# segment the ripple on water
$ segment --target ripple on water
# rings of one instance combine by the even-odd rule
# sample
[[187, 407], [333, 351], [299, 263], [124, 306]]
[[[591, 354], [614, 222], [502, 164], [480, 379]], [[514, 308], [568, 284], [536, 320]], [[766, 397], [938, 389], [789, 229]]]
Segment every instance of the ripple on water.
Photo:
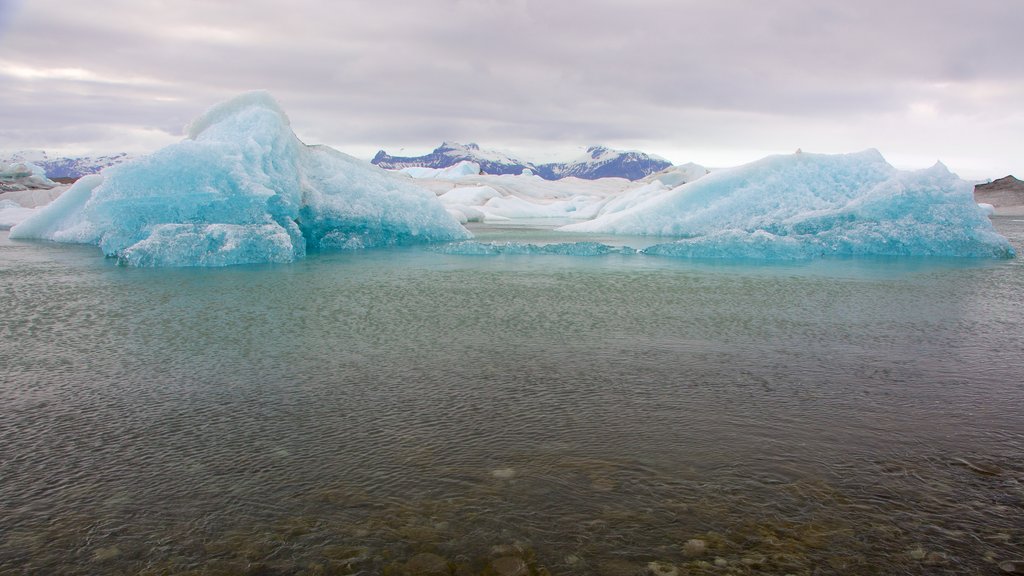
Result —
[[587, 259], [517, 257], [485, 262], [415, 250], [317, 257], [290, 267], [157, 271], [119, 268], [70, 248], [3, 242], [0, 272], [7, 286], [0, 322], [0, 573], [402, 573], [445, 569], [461, 573], [599, 574], [672, 573], [983, 573], [1011, 565], [1024, 547], [1021, 388], [1024, 327], [1018, 313], [1024, 280], [1018, 262], [980, 266], [829, 263], [760, 268], [695, 263], [625, 264], [614, 255]]

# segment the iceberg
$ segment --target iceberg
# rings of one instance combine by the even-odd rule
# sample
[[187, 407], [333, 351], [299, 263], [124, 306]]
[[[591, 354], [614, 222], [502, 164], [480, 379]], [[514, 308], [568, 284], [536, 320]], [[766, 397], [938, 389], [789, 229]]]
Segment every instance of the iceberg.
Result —
[[260, 91], [244, 94], [212, 108], [192, 123], [186, 139], [154, 153], [80, 179], [60, 197], [12, 228], [9, 238], [95, 244], [122, 263], [139, 266], [223, 266], [235, 264], [296, 261], [311, 250], [369, 248], [425, 242], [444, 242], [467, 239], [471, 236], [432, 193], [402, 178], [325, 146], [306, 146], [294, 135], [284, 112], [268, 93]]
[[0, 163], [0, 192], [19, 191], [31, 189], [50, 189], [59, 185], [47, 178], [43, 168], [31, 162], [17, 162], [5, 165]]
[[447, 168], [411, 167], [405, 167], [398, 171], [415, 179], [427, 179], [454, 180], [468, 176], [480, 175], [481, 171], [480, 164], [468, 161], [462, 161]]
[[562, 226], [561, 231], [661, 236], [675, 239], [646, 248], [645, 254], [700, 258], [800, 259], [826, 255], [885, 255], [982, 257], [1011, 258], [1015, 254], [1007, 239], [996, 233], [984, 210], [973, 201], [973, 187], [947, 170], [941, 163], [920, 171], [900, 171], [888, 164], [877, 150], [869, 150], [859, 153], [835, 155], [801, 153], [770, 157], [736, 168], [713, 172], [697, 180], [659, 193], [655, 190], [638, 191], [627, 208], [604, 213], [593, 220]]

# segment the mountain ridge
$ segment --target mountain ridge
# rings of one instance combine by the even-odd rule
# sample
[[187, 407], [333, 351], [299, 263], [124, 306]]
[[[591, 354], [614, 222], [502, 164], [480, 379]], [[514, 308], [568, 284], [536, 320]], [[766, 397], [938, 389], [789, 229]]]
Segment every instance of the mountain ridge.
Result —
[[66, 156], [50, 157], [48, 153], [43, 150], [20, 150], [22, 151], [0, 153], [0, 165], [19, 163], [29, 163], [40, 167], [44, 170], [47, 177], [51, 179], [74, 180], [86, 175], [97, 173], [105, 168], [123, 163], [135, 157], [125, 152], [108, 155], [100, 155]]
[[476, 143], [462, 144], [445, 141], [429, 154], [412, 157], [391, 156], [381, 149], [370, 162], [384, 169], [399, 169], [411, 167], [419, 167], [440, 169], [449, 167], [463, 161], [469, 161], [480, 165], [481, 173], [498, 175], [505, 174], [520, 174], [527, 170], [547, 180], [556, 180], [567, 177], [573, 177], [590, 180], [609, 177], [619, 177], [634, 181], [642, 179], [673, 165], [670, 161], [638, 151], [621, 151], [602, 146], [590, 146], [584, 155], [567, 162], [537, 163], [526, 161], [503, 153], [481, 149]]

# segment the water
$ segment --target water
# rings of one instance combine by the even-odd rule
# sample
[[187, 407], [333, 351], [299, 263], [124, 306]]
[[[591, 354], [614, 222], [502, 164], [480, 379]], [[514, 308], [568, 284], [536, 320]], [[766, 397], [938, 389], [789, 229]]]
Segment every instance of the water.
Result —
[[[2, 235], [0, 253], [0, 574], [393, 574], [420, 573], [510, 573], [510, 558], [520, 559], [530, 574], [722, 574], [922, 574], [999, 573], [998, 563], [1024, 557], [1024, 265], [1021, 260], [854, 259], [775, 264], [680, 261], [647, 256], [453, 256], [417, 248], [317, 255], [296, 264], [207, 269], [135, 269], [116, 266], [90, 247], [9, 241]], [[563, 239], [547, 230], [480, 228], [481, 241]], [[1024, 254], [1024, 221], [996, 217], [996, 226]]]

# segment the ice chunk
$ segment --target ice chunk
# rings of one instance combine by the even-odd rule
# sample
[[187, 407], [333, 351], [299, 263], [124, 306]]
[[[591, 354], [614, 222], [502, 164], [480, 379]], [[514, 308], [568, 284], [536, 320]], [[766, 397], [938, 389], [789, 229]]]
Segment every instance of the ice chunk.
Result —
[[29, 218], [12, 228], [9, 238], [34, 238], [49, 239], [61, 242], [82, 243], [95, 243], [99, 239], [93, 224], [85, 219], [85, 206], [91, 197], [95, 188], [103, 182], [103, 177], [99, 175], [90, 175], [81, 178], [69, 189], [52, 202], [36, 212]]
[[7, 230], [31, 216], [36, 210], [24, 207], [12, 200], [0, 200], [0, 230]]
[[[537, 202], [514, 196], [504, 197], [496, 197], [488, 200], [482, 209], [488, 216], [498, 216], [511, 219], [524, 218], [592, 218], [596, 211], [595, 205], [602, 199], [586, 195], [577, 195], [565, 200]], [[581, 212], [588, 209], [594, 209], [589, 211]]]
[[705, 167], [691, 162], [681, 165], [673, 166], [655, 174], [650, 177], [652, 181], [657, 180], [667, 187], [675, 187], [701, 178], [710, 173]]
[[48, 179], [45, 174], [45, 170], [41, 167], [29, 162], [18, 162], [6, 165], [0, 165], [0, 192], [7, 191], [14, 191], [30, 189], [48, 189], [56, 187], [57, 183]]
[[12, 201], [21, 206], [27, 208], [34, 208], [48, 204], [58, 197], [71, 186], [69, 185], [60, 184], [52, 188], [17, 190], [0, 193], [0, 200], [7, 200]]
[[646, 253], [690, 257], [802, 258], [823, 255], [897, 255], [989, 257], [1011, 257], [1015, 254], [1007, 240], [995, 232], [984, 211], [973, 202], [972, 186], [952, 174], [941, 163], [927, 170], [904, 172], [891, 167], [876, 150], [844, 155], [800, 154], [769, 157], [741, 167], [714, 172], [700, 179], [647, 199], [627, 209], [561, 228], [561, 230], [675, 237], [681, 239], [647, 248]]
[[447, 205], [482, 206], [491, 199], [501, 197], [501, 193], [489, 186], [465, 186], [453, 188], [439, 197], [440, 201]]
[[480, 164], [468, 161], [461, 161], [449, 167], [445, 168], [411, 167], [402, 168], [400, 172], [417, 179], [429, 179], [452, 180], [470, 176], [480, 175], [481, 169]]
[[651, 183], [628, 190], [619, 195], [608, 200], [598, 211], [597, 216], [602, 216], [626, 210], [643, 203], [656, 196], [663, 194], [669, 189], [660, 180], [656, 180]]
[[448, 213], [432, 193], [373, 166], [326, 147], [304, 145], [295, 137], [282, 110], [266, 92], [253, 92], [214, 107], [190, 125], [189, 138], [150, 155], [82, 179], [59, 198], [11, 230], [10, 238], [37, 238], [99, 245], [106, 254], [132, 265], [211, 266], [263, 262], [288, 262], [304, 256], [309, 249], [333, 248], [349, 249], [469, 238], [469, 233]]

